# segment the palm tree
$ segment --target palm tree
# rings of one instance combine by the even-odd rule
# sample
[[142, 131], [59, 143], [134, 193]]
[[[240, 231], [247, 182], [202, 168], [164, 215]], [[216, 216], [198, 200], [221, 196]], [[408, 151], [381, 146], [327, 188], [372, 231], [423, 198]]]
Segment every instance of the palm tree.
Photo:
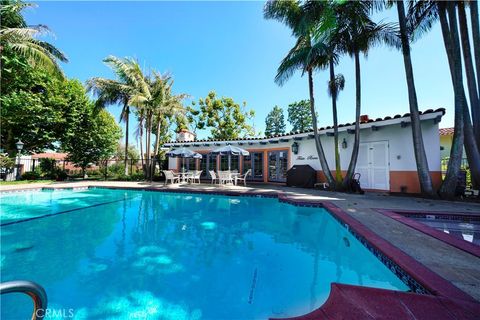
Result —
[[[156, 136], [154, 146], [154, 153], [155, 160], [157, 160], [159, 152], [161, 131], [161, 125], [166, 124], [167, 120], [185, 114], [186, 110], [181, 102], [187, 95], [185, 94], [173, 95], [172, 91], [173, 81], [170, 75], [163, 76], [159, 73], [155, 71], [152, 71], [152, 75], [149, 79], [150, 92], [151, 96], [150, 100], [146, 104], [150, 112], [147, 111], [147, 117], [146, 122], [150, 125], [146, 127], [150, 127], [149, 132], [147, 129], [147, 135], [151, 135], [154, 121], [156, 124]], [[155, 167], [156, 161], [152, 161], [151, 165], [149, 167], [148, 177], [152, 179], [155, 172]], [[146, 141], [150, 141], [149, 136]]]
[[336, 189], [340, 189], [342, 184], [343, 176], [342, 178], [341, 168], [339, 148], [338, 125], [337, 106], [336, 104], [340, 91], [344, 89], [345, 82], [344, 75], [340, 74], [335, 75], [334, 65], [335, 65], [333, 58], [330, 58], [330, 79], [328, 83], [328, 92], [332, 99], [333, 126], [334, 128], [334, 140], [335, 162], [335, 167], [336, 173], [335, 177], [336, 181]]
[[330, 186], [335, 187], [335, 180], [329, 168], [318, 132], [317, 117], [315, 109], [313, 78], [313, 73], [316, 68], [325, 68], [328, 64], [327, 46], [322, 41], [313, 41], [313, 26], [307, 16], [308, 11], [296, 1], [277, 1], [273, 0], [266, 3], [264, 10], [264, 17], [267, 19], [274, 19], [284, 23], [291, 29], [293, 34], [297, 39], [295, 46], [290, 50], [279, 66], [275, 80], [277, 84], [282, 85], [298, 70], [302, 70], [302, 75], [307, 73], [308, 78], [310, 101], [310, 109], [312, 117], [314, 137], [317, 151], [323, 172]]
[[411, 24], [416, 30], [420, 34], [429, 30], [436, 21], [440, 19], [440, 24], [442, 32], [443, 40], [447, 55], [451, 76], [454, 93], [454, 132], [449, 161], [445, 178], [440, 189], [441, 196], [447, 198], [454, 198], [457, 183], [457, 178], [460, 172], [464, 140], [468, 161], [470, 165], [473, 180], [477, 182], [480, 181], [480, 154], [478, 146], [475, 140], [475, 136], [463, 84], [462, 59], [457, 19], [455, 8], [459, 4], [455, 2], [429, 1], [421, 1], [414, 4], [409, 10], [409, 19]]
[[356, 100], [355, 132], [354, 143], [351, 158], [346, 175], [343, 181], [344, 188], [350, 189], [350, 183], [355, 171], [358, 155], [360, 143], [360, 125], [361, 103], [361, 81], [360, 58], [360, 53], [367, 54], [370, 48], [376, 45], [383, 43], [394, 46], [398, 46], [398, 39], [396, 38], [395, 29], [392, 24], [376, 23], [371, 20], [370, 15], [375, 3], [371, 1], [352, 1], [339, 4], [336, 8], [337, 28], [335, 37], [338, 38], [340, 50], [354, 58], [355, 66]]
[[[477, 88], [477, 84], [471, 50], [465, 6], [464, 1], [458, 1], [458, 11], [459, 27], [461, 39], [461, 43], [465, 68], [470, 105], [473, 122], [473, 129], [476, 139], [477, 147], [480, 147], [480, 108], [479, 93]], [[476, 3], [472, 5], [472, 7], [476, 6]], [[478, 69], [476, 73], [480, 72]]]
[[[478, 9], [478, 1], [470, 1], [469, 4], [471, 17], [472, 33], [473, 43], [475, 63], [476, 68], [477, 75], [476, 73], [477, 79], [477, 90], [480, 96], [480, 29]], [[480, 123], [480, 113], [476, 121]], [[477, 131], [477, 138], [480, 134]], [[480, 144], [480, 143], [477, 139], [477, 143]], [[476, 127], [480, 126], [480, 125], [479, 123]]]
[[18, 1], [2, 1], [0, 12], [2, 19], [0, 30], [0, 54], [5, 48], [9, 48], [21, 56], [25, 58], [28, 63], [34, 67], [42, 67], [63, 79], [63, 73], [58, 63], [59, 61], [64, 62], [68, 62], [66, 56], [61, 51], [51, 44], [45, 41], [38, 40], [36, 37], [51, 33], [47, 26], [41, 25], [28, 26], [21, 14], [22, 10], [28, 7], [35, 7], [35, 5]]
[[414, 79], [410, 50], [409, 30], [407, 28], [407, 24], [404, 4], [402, 0], [396, 1], [400, 31], [400, 37], [404, 62], [405, 72], [407, 84], [408, 92], [413, 142], [415, 157], [421, 192], [424, 196], [434, 197], [435, 194], [425, 151], [421, 127], [419, 111]]
[[121, 59], [113, 56], [109, 56], [103, 60], [114, 72], [117, 78], [116, 80], [102, 78], [96, 77], [88, 80], [86, 84], [88, 91], [92, 91], [98, 98], [96, 104], [96, 108], [104, 108], [108, 105], [119, 104], [123, 107], [120, 116], [120, 121], [125, 122], [126, 129], [125, 132], [125, 156], [124, 160], [125, 170], [125, 175], [128, 175], [128, 157], [129, 135], [129, 123], [130, 107], [135, 102], [133, 101], [137, 96], [138, 92], [143, 89], [139, 86], [139, 67], [138, 62], [130, 58]]

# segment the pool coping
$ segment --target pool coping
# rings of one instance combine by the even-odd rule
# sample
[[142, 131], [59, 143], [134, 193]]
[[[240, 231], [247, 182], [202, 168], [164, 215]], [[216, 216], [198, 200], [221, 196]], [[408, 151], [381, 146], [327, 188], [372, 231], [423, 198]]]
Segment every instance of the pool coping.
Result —
[[[298, 206], [321, 207], [327, 209], [332, 216], [338, 221], [347, 227], [348, 231], [361, 241], [363, 245], [385, 264], [390, 268], [393, 267], [386, 264], [375, 252], [380, 253], [422, 286], [427, 290], [426, 296], [440, 297], [454, 301], [461, 301], [472, 303], [476, 306], [480, 304], [471, 296], [454, 285], [450, 282], [433, 271], [377, 234], [339, 207], [330, 201], [326, 201], [319, 199], [297, 199], [280, 191], [271, 191], [263, 192], [256, 190], [201, 190], [193, 188], [172, 189], [168, 188], [161, 189], [154, 187], [106, 186], [100, 186], [90, 185], [86, 187], [51, 187], [45, 188], [45, 190], [68, 189], [102, 189], [125, 190], [147, 191], [171, 193], [209, 194], [213, 195], [234, 196], [259, 197], [276, 198], [281, 202]], [[342, 303], [342, 297], [331, 297], [335, 300], [340, 304]], [[378, 290], [383, 293], [386, 289], [370, 288], [373, 291]], [[424, 296], [424, 294], [408, 293], [409, 295]], [[401, 280], [405, 282], [394, 270], [392, 270]], [[31, 188], [26, 188], [22, 191], [31, 191]], [[333, 282], [332, 285], [342, 285]], [[376, 209], [377, 211], [387, 209]], [[17, 188], [16, 192], [21, 191]], [[386, 290], [388, 291], [397, 292], [392, 290]]]
[[420, 214], [418, 211], [389, 209], [373, 209], [376, 211], [392, 219], [408, 226], [414, 229], [459, 249], [480, 258], [480, 246], [468, 242], [457, 238], [427, 225], [410, 218], [406, 215], [415, 215], [454, 216], [467, 219], [473, 217], [480, 219], [480, 215], [469, 213], [456, 213], [450, 212], [428, 211], [422, 211]]

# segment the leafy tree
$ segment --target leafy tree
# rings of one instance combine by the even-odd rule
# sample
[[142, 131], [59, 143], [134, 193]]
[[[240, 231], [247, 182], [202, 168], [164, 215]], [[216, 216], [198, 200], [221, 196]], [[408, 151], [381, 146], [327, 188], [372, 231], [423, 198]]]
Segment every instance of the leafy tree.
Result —
[[[141, 157], [140, 156], [139, 152], [134, 145], [129, 145], [127, 152], [127, 155], [128, 159], [132, 159], [137, 160]], [[124, 150], [125, 152], [125, 147], [122, 143], [118, 143], [116, 152], [115, 157], [116, 159], [120, 160], [124, 160], [125, 155]]]
[[245, 111], [246, 105], [245, 101], [242, 106], [241, 106], [231, 98], [224, 97], [218, 98], [215, 92], [211, 91], [204, 99], [199, 99], [198, 103], [199, 107], [198, 114], [198, 122], [196, 128], [201, 130], [202, 129], [210, 128], [211, 138], [218, 139], [236, 139], [242, 137], [250, 136], [254, 134], [254, 129], [246, 122], [254, 117], [254, 110]]
[[283, 110], [279, 107], [275, 106], [269, 113], [266, 118], [265, 122], [266, 124], [265, 135], [268, 136], [277, 135], [285, 133], [286, 126], [285, 126]]
[[2, 124], [0, 128], [2, 146], [10, 154], [14, 154], [16, 149], [15, 142], [20, 138], [25, 144], [25, 152], [41, 152], [47, 149], [57, 149], [62, 141], [67, 137], [75, 134], [80, 113], [85, 107], [89, 100], [81, 83], [76, 80], [65, 80], [50, 76], [48, 72], [39, 68], [34, 68], [25, 62], [24, 58], [19, 56], [10, 49], [6, 48], [2, 53], [2, 69], [12, 71], [2, 73], [2, 93], [0, 100], [2, 107]]
[[121, 129], [111, 114], [105, 110], [95, 111], [93, 104], [89, 104], [85, 109], [80, 116], [79, 128], [75, 134], [67, 138], [62, 146], [65, 151], [68, 152], [68, 160], [72, 162], [82, 169], [83, 174], [85, 174], [85, 169], [92, 163], [98, 162], [102, 160], [106, 160], [115, 155], [117, 148], [117, 143], [121, 136]]
[[308, 100], [300, 100], [302, 101], [295, 102], [290, 104], [287, 109], [288, 113], [288, 120], [292, 127], [292, 131], [304, 131], [312, 129], [312, 115], [310, 111], [310, 104]]
[[[24, 58], [27, 63], [34, 67], [40, 67], [58, 76], [63, 77], [63, 73], [58, 63], [59, 61], [66, 62], [68, 61], [65, 55], [57, 48], [48, 42], [37, 39], [36, 37], [51, 33], [47, 26], [43, 25], [28, 26], [21, 13], [24, 8], [36, 6], [34, 4], [8, 0], [2, 1], [0, 11], [2, 21], [0, 29], [0, 51], [3, 57], [3, 49], [9, 49], [13, 51], [18, 55]], [[2, 56], [2, 63], [4, 62]]]

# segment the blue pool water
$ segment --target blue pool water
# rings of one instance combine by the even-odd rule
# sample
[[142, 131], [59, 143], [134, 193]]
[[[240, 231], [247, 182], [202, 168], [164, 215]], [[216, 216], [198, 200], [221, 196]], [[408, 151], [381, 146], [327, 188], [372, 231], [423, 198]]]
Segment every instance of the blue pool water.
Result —
[[[73, 315], [75, 319], [261, 319], [299, 315], [314, 310], [327, 299], [331, 282], [336, 282], [406, 291], [408, 287], [376, 258], [324, 209], [292, 206], [274, 199], [255, 197], [235, 197], [101, 189], [92, 189], [81, 191], [43, 191], [1, 195], [1, 221], [20, 221], [26, 217], [42, 217], [37, 219], [1, 226], [1, 281], [20, 279], [31, 280], [43, 285], [48, 295], [52, 318]], [[1, 319], [29, 319], [31, 304], [28, 298], [15, 294], [2, 296]]]

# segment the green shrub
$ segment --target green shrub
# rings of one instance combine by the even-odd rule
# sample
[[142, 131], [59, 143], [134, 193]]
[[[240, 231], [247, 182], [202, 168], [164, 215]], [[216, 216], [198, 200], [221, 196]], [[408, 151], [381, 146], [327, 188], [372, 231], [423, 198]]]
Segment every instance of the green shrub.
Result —
[[125, 171], [125, 168], [124, 163], [115, 163], [108, 166], [108, 175], [115, 176], [124, 175]]
[[39, 167], [42, 175], [48, 177], [52, 178], [53, 175], [54, 177], [55, 169], [55, 165], [56, 163], [54, 159], [45, 158], [41, 158], [43, 159], [40, 159]]
[[21, 177], [22, 180], [36, 180], [40, 179], [41, 176], [40, 175], [37, 171], [31, 171], [29, 172], [25, 172]]
[[68, 177], [68, 175], [66, 171], [60, 169], [56, 169], [54, 174], [53, 175], [52, 179], [59, 181], [63, 181], [67, 179]]
[[13, 169], [15, 166], [15, 159], [13, 158], [11, 158], [4, 154], [0, 154], [0, 168], [5, 169]]
[[145, 180], [145, 176], [144, 176], [143, 172], [136, 172], [138, 173], [134, 173], [130, 175], [131, 181], [140, 181]]

